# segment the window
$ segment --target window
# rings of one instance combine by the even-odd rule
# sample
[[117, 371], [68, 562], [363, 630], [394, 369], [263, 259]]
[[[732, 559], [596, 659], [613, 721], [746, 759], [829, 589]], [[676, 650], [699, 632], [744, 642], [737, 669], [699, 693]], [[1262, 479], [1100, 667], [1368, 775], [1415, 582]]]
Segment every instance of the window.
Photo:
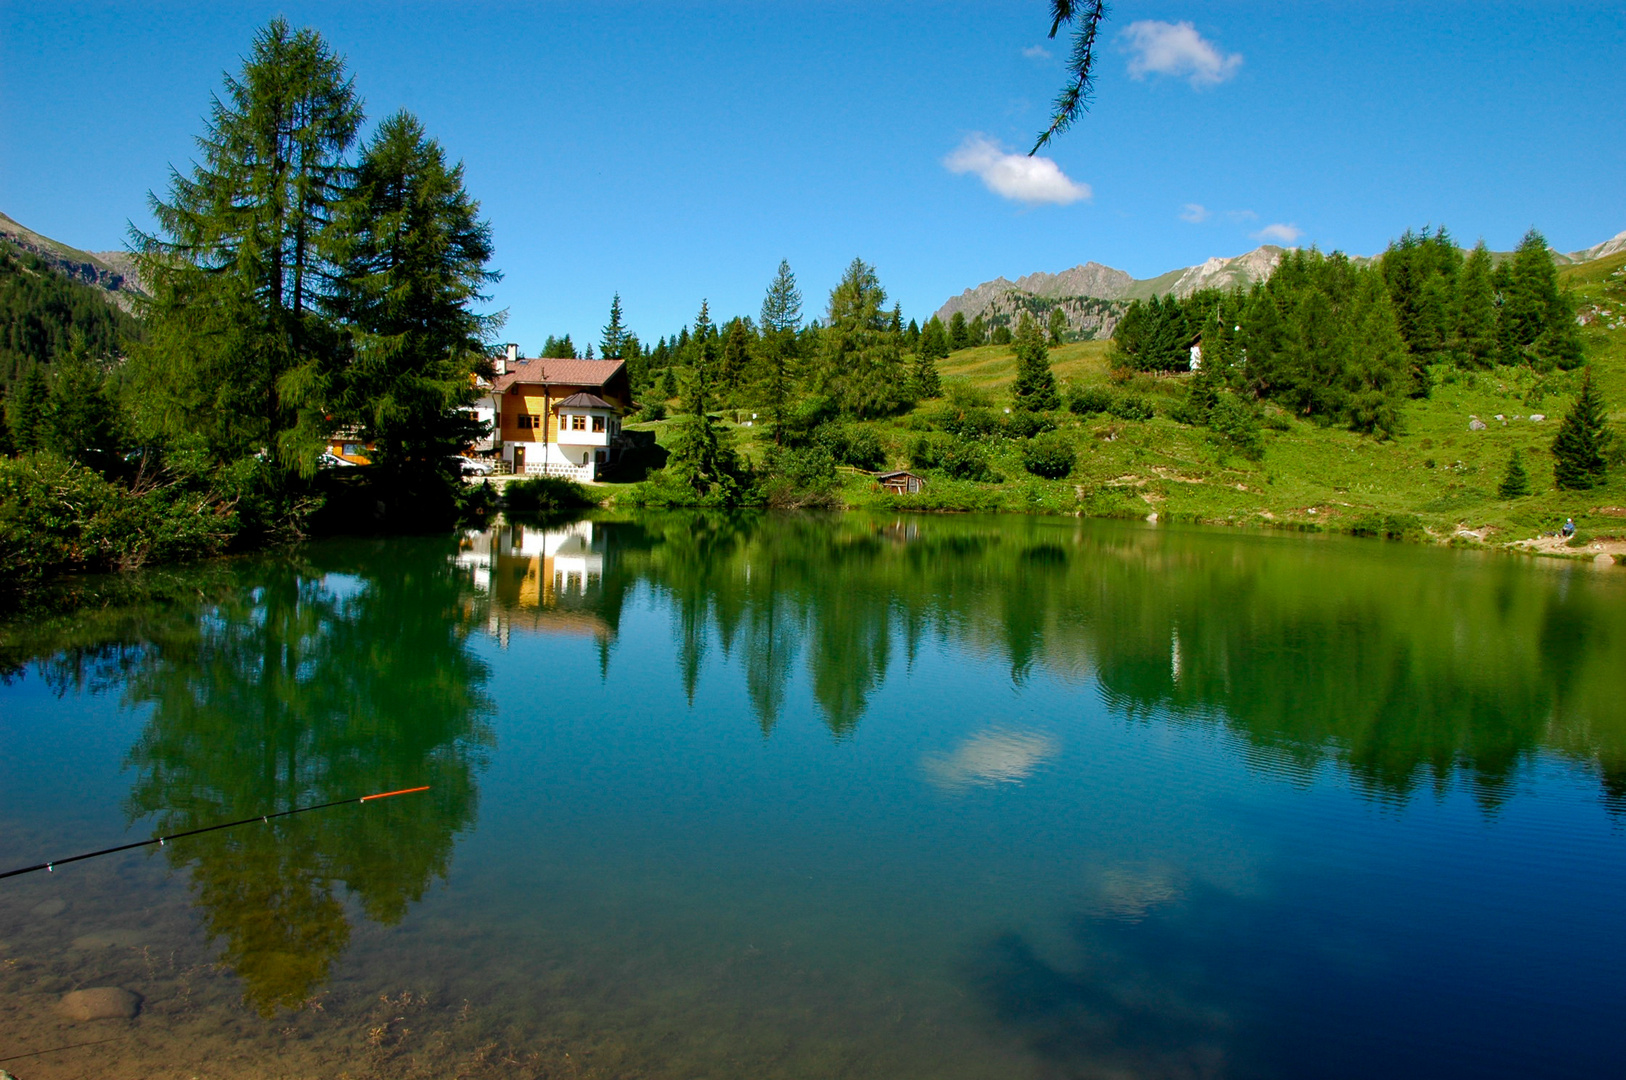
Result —
[[586, 430], [586, 415], [576, 414], [571, 417], [571, 428], [575, 431], [582, 431]]
[[531, 429], [531, 417], [527, 414], [520, 413], [515, 417], [517, 429], [526, 430]]
[[592, 417], [592, 431], [601, 433], [606, 430], [605, 417], [596, 415]]

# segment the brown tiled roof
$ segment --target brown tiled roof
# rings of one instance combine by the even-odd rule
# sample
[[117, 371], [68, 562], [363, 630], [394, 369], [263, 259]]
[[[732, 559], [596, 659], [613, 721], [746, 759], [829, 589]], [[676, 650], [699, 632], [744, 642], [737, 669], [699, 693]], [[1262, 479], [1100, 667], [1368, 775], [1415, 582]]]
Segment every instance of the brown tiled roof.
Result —
[[602, 360], [556, 359], [531, 358], [520, 360], [509, 368], [508, 373], [494, 379], [493, 392], [504, 393], [515, 383], [538, 384], [556, 384], [586, 386], [602, 386], [623, 367], [623, 361], [614, 359]]
[[558, 407], [609, 409], [614, 408], [608, 402], [594, 395], [583, 392], [578, 392], [558, 402]]

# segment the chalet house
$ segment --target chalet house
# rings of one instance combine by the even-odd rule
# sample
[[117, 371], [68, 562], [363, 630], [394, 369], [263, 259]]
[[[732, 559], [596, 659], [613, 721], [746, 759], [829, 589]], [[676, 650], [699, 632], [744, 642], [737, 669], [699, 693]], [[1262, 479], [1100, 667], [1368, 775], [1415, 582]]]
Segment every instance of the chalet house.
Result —
[[593, 482], [600, 466], [606, 465], [623, 446], [621, 419], [633, 406], [625, 364], [619, 360], [521, 358], [513, 344], [495, 359], [495, 376], [476, 408], [476, 417], [491, 424], [491, 439], [476, 449], [492, 452], [515, 474], [559, 476]]

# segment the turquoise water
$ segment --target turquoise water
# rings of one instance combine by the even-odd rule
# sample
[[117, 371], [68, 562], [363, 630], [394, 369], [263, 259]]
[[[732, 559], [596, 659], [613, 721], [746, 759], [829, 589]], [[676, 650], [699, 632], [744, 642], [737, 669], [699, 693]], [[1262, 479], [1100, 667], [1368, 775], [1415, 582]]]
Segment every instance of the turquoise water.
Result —
[[[0, 869], [144, 836], [377, 791], [429, 783], [430, 793], [301, 815], [0, 882], [0, 1056], [108, 1039], [6, 1065], [28, 1079], [162, 1066], [214, 1075], [403, 1075], [760, 1077], [1601, 1076], [1622, 1058], [1626, 944], [1626, 573], [1378, 543], [1042, 519], [663, 515], [628, 521], [542, 523], [442, 539], [347, 542], [80, 587], [79, 609], [36, 612], [0, 637]], [[53, 1010], [68, 989], [119, 984], [143, 995], [137, 1018], [74, 1025]]]

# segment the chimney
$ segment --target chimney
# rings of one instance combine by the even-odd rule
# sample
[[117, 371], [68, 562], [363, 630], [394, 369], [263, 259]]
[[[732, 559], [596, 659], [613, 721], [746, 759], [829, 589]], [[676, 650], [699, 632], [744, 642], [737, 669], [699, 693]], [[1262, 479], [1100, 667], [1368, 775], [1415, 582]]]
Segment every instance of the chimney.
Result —
[[517, 365], [518, 359], [518, 345], [514, 343], [509, 343], [504, 346], [504, 353], [496, 359], [496, 375], [501, 376], [508, 373], [510, 365]]

